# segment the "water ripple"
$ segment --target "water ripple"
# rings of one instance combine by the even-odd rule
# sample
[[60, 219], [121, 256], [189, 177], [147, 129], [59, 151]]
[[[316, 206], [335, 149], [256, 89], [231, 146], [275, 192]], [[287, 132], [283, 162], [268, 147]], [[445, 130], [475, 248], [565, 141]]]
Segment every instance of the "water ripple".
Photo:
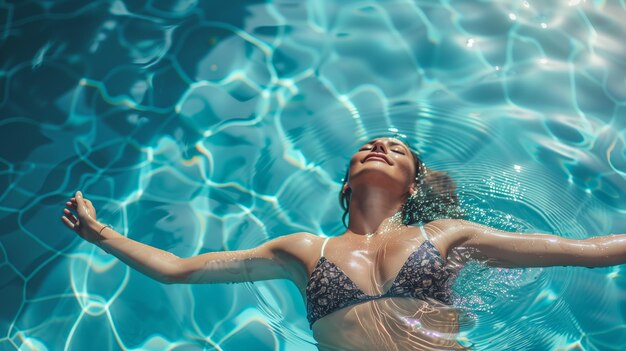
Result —
[[[95, 201], [99, 216], [134, 239], [186, 256], [217, 250], [250, 248], [289, 232], [305, 231], [332, 236], [343, 231], [336, 196], [350, 156], [365, 139], [382, 135], [404, 134], [429, 168], [446, 171], [454, 179], [467, 219], [518, 233], [549, 233], [573, 239], [626, 232], [625, 125], [624, 1], [511, 2], [431, 1], [288, 1], [203, 2], [192, 0], [133, 2], [119, 0], [86, 4], [72, 0], [53, 2], [33, 1], [0, 3], [2, 66], [0, 70], [0, 211], [0, 252], [7, 323], [0, 323], [0, 348], [83, 349], [98, 344], [126, 348], [248, 349], [255, 339], [255, 349], [315, 349], [298, 290], [286, 281], [236, 285], [166, 286], [155, 283], [90, 246], [49, 225], [58, 222], [58, 206], [79, 187]], [[555, 267], [524, 269], [499, 269], [478, 264], [465, 267], [455, 287], [457, 303], [464, 313], [460, 338], [478, 350], [619, 349], [624, 343], [623, 305], [624, 274], [619, 266], [608, 268]]]

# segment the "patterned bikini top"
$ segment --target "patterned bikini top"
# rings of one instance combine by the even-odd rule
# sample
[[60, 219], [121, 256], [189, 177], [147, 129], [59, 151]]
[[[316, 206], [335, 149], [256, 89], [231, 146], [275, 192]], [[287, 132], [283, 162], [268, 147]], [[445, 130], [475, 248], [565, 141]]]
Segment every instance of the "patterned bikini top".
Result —
[[402, 297], [422, 299], [429, 297], [450, 305], [452, 285], [459, 271], [447, 267], [446, 263], [434, 245], [429, 241], [424, 229], [420, 225], [420, 229], [425, 240], [407, 259], [397, 275], [390, 289], [383, 294], [369, 295], [365, 293], [335, 264], [324, 257], [324, 249], [330, 237], [326, 239], [322, 246], [320, 258], [315, 267], [306, 286], [307, 316], [311, 327], [319, 319], [342, 308], [372, 300], [388, 297]]

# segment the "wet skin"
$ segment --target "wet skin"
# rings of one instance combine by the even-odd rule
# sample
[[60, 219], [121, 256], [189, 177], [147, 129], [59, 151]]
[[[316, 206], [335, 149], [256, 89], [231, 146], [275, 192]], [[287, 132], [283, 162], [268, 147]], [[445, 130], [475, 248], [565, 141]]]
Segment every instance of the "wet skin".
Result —
[[[459, 330], [457, 310], [434, 299], [424, 300], [408, 298], [382, 298], [349, 306], [331, 313], [315, 322], [312, 329], [321, 350], [364, 350], [368, 349], [385, 350], [402, 350], [463, 349], [455, 340]], [[369, 295], [376, 295], [386, 292], [391, 286], [398, 272], [410, 254], [425, 241], [417, 228], [402, 227], [369, 240], [346, 234], [330, 240], [325, 249], [325, 257], [337, 265], [362, 290]], [[432, 225], [426, 225], [430, 240], [445, 253], [448, 243], [435, 239], [435, 233], [441, 230]], [[452, 252], [446, 264], [460, 269], [464, 262], [464, 257]], [[307, 269], [310, 275], [316, 262]]]

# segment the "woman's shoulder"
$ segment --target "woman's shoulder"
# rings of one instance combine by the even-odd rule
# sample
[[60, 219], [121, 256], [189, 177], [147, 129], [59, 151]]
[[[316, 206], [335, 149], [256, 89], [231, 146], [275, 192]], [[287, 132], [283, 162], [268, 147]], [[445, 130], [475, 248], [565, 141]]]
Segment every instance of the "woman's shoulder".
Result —
[[316, 242], [322, 239], [321, 237], [315, 234], [307, 232], [295, 232], [297, 233], [292, 233], [280, 236], [272, 240], [282, 243], [286, 245], [294, 244], [305, 245], [312, 245]]
[[447, 218], [443, 218], [441, 219], [437, 219], [424, 224], [424, 228], [430, 228], [436, 230], [443, 231], [464, 226], [473, 225], [477, 225], [476, 223], [468, 220], [463, 219]]
[[[304, 271], [309, 272], [315, 264], [315, 262], [319, 259], [320, 249], [325, 238], [312, 233], [304, 232], [295, 233], [284, 235], [271, 241], [272, 251], [279, 256], [287, 258], [293, 263], [304, 268]], [[306, 279], [304, 279], [298, 285], [302, 287]], [[308, 277], [308, 272], [304, 277]]]
[[287, 234], [271, 240], [271, 245], [274, 250], [285, 252], [300, 257], [305, 257], [316, 248], [320, 246], [323, 238], [315, 234], [304, 232], [297, 232], [295, 233]]
[[449, 219], [438, 219], [424, 224], [424, 228], [428, 234], [430, 240], [442, 253], [447, 254], [452, 249], [462, 245], [464, 237], [464, 230], [474, 227], [478, 224], [474, 222], [463, 219], [455, 219], [451, 218]]

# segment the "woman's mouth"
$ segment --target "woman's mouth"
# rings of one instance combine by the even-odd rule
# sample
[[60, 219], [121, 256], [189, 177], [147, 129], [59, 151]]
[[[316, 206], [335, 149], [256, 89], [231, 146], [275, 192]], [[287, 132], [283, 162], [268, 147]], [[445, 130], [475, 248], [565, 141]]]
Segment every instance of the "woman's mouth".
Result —
[[375, 160], [381, 162], [386, 162], [387, 164], [391, 164], [387, 156], [383, 154], [369, 154], [364, 158], [363, 162], [365, 162], [371, 159], [371, 160]]

